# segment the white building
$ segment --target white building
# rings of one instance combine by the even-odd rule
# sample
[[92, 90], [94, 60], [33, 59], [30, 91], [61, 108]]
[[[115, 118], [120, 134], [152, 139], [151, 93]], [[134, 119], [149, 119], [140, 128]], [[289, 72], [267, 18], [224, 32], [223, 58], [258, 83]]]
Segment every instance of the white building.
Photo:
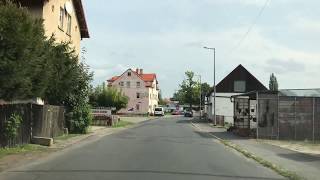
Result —
[[[267, 90], [267, 88], [258, 80], [246, 69], [240, 64], [235, 69], [216, 85], [216, 117], [219, 122], [223, 122], [234, 123], [234, 104], [231, 100], [231, 96], [253, 91], [262, 90]], [[208, 101], [206, 107], [207, 115], [209, 120], [214, 120], [214, 99], [213, 97], [214, 95], [212, 90], [207, 97]]]
[[135, 70], [129, 69], [119, 76], [115, 76], [108, 80], [107, 79], [108, 87], [114, 87], [122, 91], [125, 95], [129, 97], [129, 101], [127, 107], [120, 110], [118, 113], [123, 114], [154, 114], [154, 108], [158, 106], [159, 85], [158, 84], [157, 78], [155, 73], [143, 73], [143, 69], [137, 69]]

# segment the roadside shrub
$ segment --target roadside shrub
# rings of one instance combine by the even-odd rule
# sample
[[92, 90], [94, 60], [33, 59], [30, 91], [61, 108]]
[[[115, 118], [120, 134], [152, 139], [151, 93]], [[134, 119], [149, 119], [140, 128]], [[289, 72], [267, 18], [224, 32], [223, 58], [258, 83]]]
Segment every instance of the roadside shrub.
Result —
[[88, 104], [83, 104], [74, 108], [67, 118], [70, 119], [66, 122], [68, 122], [68, 126], [70, 130], [71, 133], [79, 133], [84, 134], [88, 132], [88, 128], [92, 121], [91, 108]]
[[22, 121], [23, 121], [21, 116], [15, 113], [14, 112], [6, 122], [5, 120], [4, 127], [4, 135], [7, 139], [11, 139], [16, 138], [16, 137], [18, 133], [18, 129], [20, 128]]

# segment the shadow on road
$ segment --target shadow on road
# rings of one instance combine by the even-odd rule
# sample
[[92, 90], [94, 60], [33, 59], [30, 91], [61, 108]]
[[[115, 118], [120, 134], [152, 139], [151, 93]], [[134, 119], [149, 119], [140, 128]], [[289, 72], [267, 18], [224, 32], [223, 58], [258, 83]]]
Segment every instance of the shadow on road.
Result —
[[175, 123], [191, 123], [191, 120], [189, 119], [185, 119], [183, 120], [179, 120]]
[[261, 177], [247, 176], [237, 176], [221, 174], [204, 173], [188, 172], [167, 171], [147, 170], [31, 170], [29, 171], [9, 171], [9, 173], [28, 173], [26, 174], [32, 173], [46, 173], [50, 174], [57, 173], [122, 173], [120, 174], [126, 173], [130, 173], [149, 174], [158, 174], [177, 175], [182, 175], [199, 176], [218, 177], [228, 178], [237, 179], [255, 179], [274, 180], [279, 180], [276, 178]]
[[281, 157], [282, 157], [296, 161], [305, 162], [311, 162], [320, 161], [320, 156], [312, 156], [307, 154], [297, 153], [291, 153], [287, 154], [277, 154]]

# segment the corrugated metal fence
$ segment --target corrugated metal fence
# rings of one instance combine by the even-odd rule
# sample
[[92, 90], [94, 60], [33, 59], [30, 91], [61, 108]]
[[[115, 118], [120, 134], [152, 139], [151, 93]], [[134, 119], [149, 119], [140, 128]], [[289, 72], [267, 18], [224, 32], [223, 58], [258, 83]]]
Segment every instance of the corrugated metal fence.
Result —
[[316, 141], [320, 141], [320, 98], [312, 97], [297, 97], [279, 96], [276, 94], [258, 94], [258, 123], [257, 134], [258, 138], [278, 139], [283, 140], [301, 140]]
[[[65, 125], [64, 112], [64, 108], [59, 106], [45, 105], [44, 106], [40, 105], [30, 104], [10, 104], [6, 105], [0, 105], [0, 147], [11, 147], [16, 145], [20, 145], [30, 143], [32, 136], [51, 137], [55, 137], [63, 134], [64, 129]], [[18, 136], [14, 139], [7, 139], [4, 135], [4, 131], [3, 133], [5, 123], [10, 117], [13, 113], [21, 115], [23, 121], [18, 131]]]

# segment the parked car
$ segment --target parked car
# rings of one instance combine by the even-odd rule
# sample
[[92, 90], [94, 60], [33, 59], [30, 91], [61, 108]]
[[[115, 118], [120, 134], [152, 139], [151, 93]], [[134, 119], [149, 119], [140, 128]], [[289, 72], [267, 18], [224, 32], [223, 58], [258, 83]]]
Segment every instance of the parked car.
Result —
[[170, 114], [175, 115], [181, 115], [183, 113], [179, 110], [175, 110]]
[[184, 116], [187, 117], [193, 117], [193, 113], [192, 110], [187, 110], [184, 112]]
[[164, 114], [164, 108], [162, 107], [156, 107], [154, 111], [154, 115], [157, 116], [164, 116], [165, 112]]

